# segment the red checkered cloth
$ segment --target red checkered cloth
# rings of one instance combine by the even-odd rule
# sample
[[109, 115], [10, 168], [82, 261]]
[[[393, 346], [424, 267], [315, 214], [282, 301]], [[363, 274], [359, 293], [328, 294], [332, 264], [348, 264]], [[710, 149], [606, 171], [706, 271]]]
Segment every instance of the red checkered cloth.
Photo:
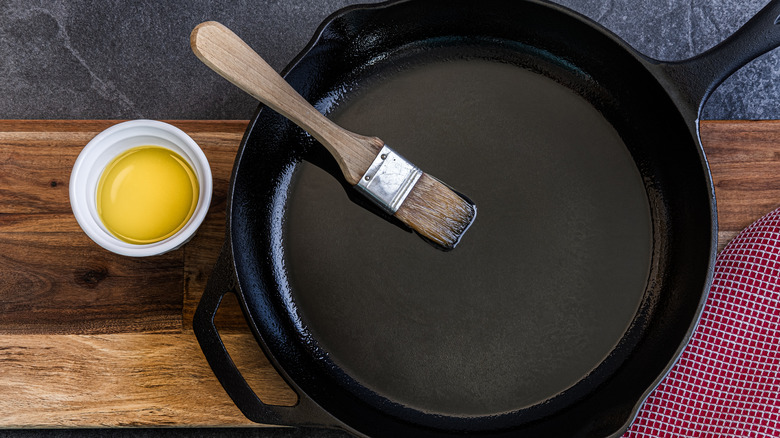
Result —
[[634, 423], [624, 436], [631, 438], [660, 437], [780, 437], [780, 208], [749, 226], [729, 243], [716, 259], [713, 284], [699, 324], [681, 358], [668, 375], [646, 401]]

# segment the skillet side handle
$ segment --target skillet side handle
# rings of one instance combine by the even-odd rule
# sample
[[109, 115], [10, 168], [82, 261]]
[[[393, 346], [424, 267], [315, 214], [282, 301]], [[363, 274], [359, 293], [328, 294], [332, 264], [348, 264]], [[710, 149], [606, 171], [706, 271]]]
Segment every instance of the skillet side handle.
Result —
[[202, 351], [215, 375], [229, 396], [244, 415], [253, 422], [274, 425], [343, 428], [340, 422], [327, 413], [293, 385], [294, 389], [298, 396], [298, 403], [293, 406], [278, 406], [265, 404], [257, 396], [243, 377], [228, 353], [215, 325], [214, 320], [221, 301], [227, 293], [236, 293], [236, 284], [233, 267], [232, 252], [227, 243], [223, 248], [194, 315], [193, 329]]
[[668, 90], [679, 90], [679, 98], [689, 106], [688, 110], [696, 119], [701, 108], [715, 89], [728, 77], [754, 59], [780, 46], [780, 0], [773, 0], [733, 34], [717, 45], [702, 53], [686, 60], [675, 62], [654, 61], [661, 69], [670, 83], [664, 84]]

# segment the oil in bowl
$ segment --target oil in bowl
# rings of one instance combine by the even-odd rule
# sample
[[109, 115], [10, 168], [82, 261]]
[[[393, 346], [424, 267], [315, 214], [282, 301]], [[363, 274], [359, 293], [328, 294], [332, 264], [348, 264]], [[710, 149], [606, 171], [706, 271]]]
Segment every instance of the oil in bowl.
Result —
[[117, 238], [130, 244], [147, 244], [161, 241], [174, 235], [186, 224], [192, 216], [198, 203], [199, 185], [197, 177], [190, 163], [173, 150], [164, 147], [152, 145], [145, 145], [132, 148], [114, 158], [103, 171], [98, 182], [96, 195], [97, 213], [106, 229]]

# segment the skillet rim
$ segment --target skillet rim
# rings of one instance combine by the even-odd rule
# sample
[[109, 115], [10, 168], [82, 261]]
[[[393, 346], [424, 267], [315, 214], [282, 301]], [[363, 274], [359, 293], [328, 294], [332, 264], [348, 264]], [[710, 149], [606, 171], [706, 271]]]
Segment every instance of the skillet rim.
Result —
[[[406, 3], [415, 3], [415, 0], [393, 0], [380, 3], [365, 5], [352, 5], [334, 12], [321, 23], [310, 42], [282, 72], [285, 77], [298, 66], [320, 42], [326, 29], [335, 21], [355, 11], [371, 11]], [[700, 317], [712, 277], [712, 269], [716, 245], [712, 245], [706, 284], [695, 316], [675, 355], [668, 363], [664, 370], [634, 405], [629, 417], [621, 429], [627, 430], [644, 401], [670, 370], [687, 344]], [[536, 0], [525, 0], [525, 3], [535, 4], [569, 16], [609, 38], [623, 50], [641, 63], [653, 63], [650, 59], [643, 56], [609, 30], [602, 27], [597, 23], [577, 13], [559, 5]], [[264, 111], [264, 106], [259, 105], [243, 137], [233, 169], [227, 202], [228, 206], [228, 238], [230, 242], [231, 254], [235, 264], [236, 257], [233, 234], [233, 218], [234, 212], [232, 203], [235, 195], [235, 179], [249, 139]], [[246, 301], [237, 270], [233, 266], [238, 284], [236, 293], [247, 320], [256, 338], [273, 365], [286, 381], [300, 394], [302, 389], [288, 373], [264, 339], [252, 315], [252, 311]], [[691, 139], [699, 151], [707, 180], [706, 182], [711, 190], [711, 211], [715, 213], [714, 190], [698, 132], [698, 124], [692, 128], [696, 135]], [[713, 242], [717, 237], [717, 228], [716, 215], [712, 214], [713, 224], [710, 228]], [[668, 91], [666, 86], [660, 83], [660, 87]], [[680, 108], [682, 114], [685, 108]], [[655, 72], [649, 67], [651, 73]], [[672, 100], [679, 107], [678, 103]]]

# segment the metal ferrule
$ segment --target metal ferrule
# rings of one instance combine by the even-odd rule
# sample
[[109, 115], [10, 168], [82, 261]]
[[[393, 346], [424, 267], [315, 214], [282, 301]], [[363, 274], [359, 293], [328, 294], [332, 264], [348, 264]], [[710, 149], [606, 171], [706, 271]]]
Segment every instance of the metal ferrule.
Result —
[[385, 145], [355, 187], [389, 214], [394, 214], [399, 208], [423, 173], [420, 169]]

